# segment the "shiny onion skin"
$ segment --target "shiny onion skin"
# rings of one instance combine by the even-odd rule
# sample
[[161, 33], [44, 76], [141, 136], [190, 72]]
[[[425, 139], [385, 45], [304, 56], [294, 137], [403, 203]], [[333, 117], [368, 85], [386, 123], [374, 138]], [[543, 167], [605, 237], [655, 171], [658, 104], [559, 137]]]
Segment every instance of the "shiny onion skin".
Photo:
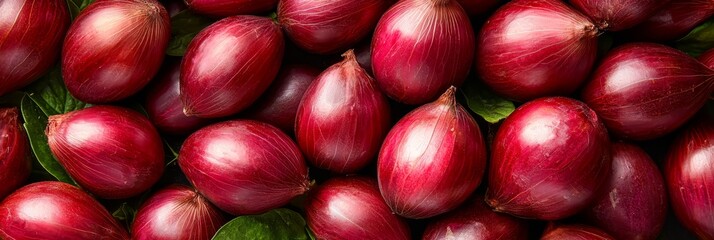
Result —
[[131, 228], [132, 239], [139, 240], [163, 240], [186, 239], [210, 239], [216, 232], [226, 221], [221, 211], [192, 188], [184, 185], [171, 185], [159, 191], [145, 201], [137, 213]]
[[0, 203], [0, 239], [66, 239], [89, 240], [101, 239], [112, 240], [128, 240], [129, 236], [126, 231], [109, 213], [103, 206], [89, 195], [78, 188], [67, 183], [46, 181], [30, 184], [16, 191]]
[[594, 24], [587, 18], [558, 0], [514, 0], [501, 7], [490, 17], [481, 30], [480, 37], [477, 45], [476, 66], [479, 75], [490, 88], [500, 95], [518, 101], [523, 102], [540, 97], [571, 94], [583, 83], [593, 66], [597, 52], [597, 38], [599, 32]]
[[714, 49], [710, 49], [698, 57], [698, 60], [705, 65], [711, 69], [714, 69]]
[[387, 10], [394, 0], [281, 0], [278, 5], [278, 20], [286, 33], [297, 46], [311, 53], [326, 54], [342, 52], [353, 46], [372, 32], [383, 13]]
[[386, 202], [395, 213], [408, 218], [418, 219], [427, 218], [449, 211], [457, 207], [468, 198], [480, 183], [486, 166], [486, 147], [478, 125], [472, 117], [455, 99], [456, 87], [451, 87], [436, 101], [422, 106], [408, 113], [392, 128], [385, 139], [378, 157], [377, 174], [380, 191]]
[[698, 235], [702, 239], [714, 239], [714, 192], [714, 131], [713, 118], [698, 120], [682, 132], [671, 146], [665, 166], [664, 172], [668, 188], [671, 205], [680, 222], [690, 230]]
[[667, 4], [670, 0], [569, 0], [574, 7], [590, 17], [593, 20], [600, 30], [614, 31], [618, 31], [632, 27], [644, 21], [659, 10], [663, 6]]
[[107, 103], [127, 98], [142, 89], [154, 76], [158, 71], [164, 58], [169, 39], [171, 35], [170, 30], [169, 16], [163, 6], [154, 0], [100, 0], [91, 4], [79, 14], [70, 27], [64, 42], [62, 56], [62, 74], [67, 88], [72, 95], [85, 102], [92, 103]]
[[540, 238], [542, 240], [609, 240], [615, 240], [615, 238], [611, 236], [606, 232], [601, 230], [594, 227], [583, 225], [575, 224], [577, 225], [562, 225], [556, 226], [551, 223]]
[[676, 40], [684, 36], [701, 23], [705, 21], [714, 15], [714, 1], [708, 0], [673, 0], [663, 7], [656, 13], [640, 24], [631, 29], [625, 31], [626, 35], [635, 39], [649, 41], [666, 42]]
[[191, 10], [197, 13], [214, 17], [219, 18], [237, 15], [257, 15], [268, 12], [276, 7], [278, 0], [185, 0], [186, 3]]
[[499, 4], [501, 0], [457, 0], [462, 7], [463, 7], [466, 12], [473, 16], [480, 15], [485, 13], [489, 11]]
[[714, 70], [709, 69], [695, 59], [675, 49], [662, 45], [650, 43], [631, 43], [619, 47], [610, 51], [593, 75], [591, 80], [584, 88], [581, 99], [596, 111], [611, 132], [623, 138], [638, 140], [645, 140], [657, 138], [673, 131], [682, 125], [702, 107], [714, 89]]
[[410, 239], [410, 232], [409, 227], [403, 219], [393, 214], [380, 195], [377, 183], [372, 179], [364, 177], [350, 176], [351, 177], [334, 178], [327, 181], [310, 192], [305, 206], [306, 218], [307, 223], [317, 239], [382, 239], [405, 240]]
[[282, 33], [278, 25], [269, 18], [245, 15], [229, 17], [219, 21], [202, 30], [189, 44], [181, 68], [181, 98], [184, 105], [184, 111], [187, 115], [208, 118], [224, 117], [235, 114], [247, 108], [266, 90], [277, 75], [283, 57], [285, 44]]
[[223, 210], [234, 215], [257, 214], [276, 208], [288, 203], [292, 198], [306, 192], [309, 187], [306, 164], [297, 145], [286, 135], [277, 128], [265, 123], [249, 120], [234, 120], [207, 126], [190, 135], [183, 144], [180, 151], [178, 162], [180, 167], [188, 179], [199, 192], [217, 206]]
[[667, 205], [667, 195], [662, 175], [654, 161], [641, 149], [634, 145], [623, 143], [613, 143], [612, 148], [612, 160], [611, 175], [601, 189], [599, 195], [593, 202], [593, 206], [586, 210], [586, 214], [595, 225], [606, 231], [619, 239], [656, 239], [659, 235], [665, 221]]
[[31, 156], [29, 142], [23, 127], [20, 122], [18, 109], [14, 108], [0, 108], [0, 201], [16, 189], [22, 186], [29, 176], [31, 171]]
[[344, 53], [344, 60], [328, 68], [315, 79], [305, 93], [298, 109], [295, 126], [296, 140], [307, 159], [312, 165], [338, 173], [353, 173], [363, 168], [374, 159], [391, 125], [389, 104], [386, 97], [381, 93], [376, 83], [357, 62], [353, 50]]
[[571, 216], [587, 207], [596, 195], [596, 190], [608, 178], [611, 164], [610, 143], [607, 132], [595, 113], [583, 103], [572, 99], [561, 97], [548, 97], [531, 101], [517, 108], [501, 125], [493, 141], [486, 199], [487, 203], [498, 212], [502, 212], [521, 217], [545, 220], [556, 220]]
[[45, 74], [49, 68], [53, 66], [60, 52], [61, 44], [70, 22], [70, 17], [65, 0], [2, 0], [0, 5], [0, 52], [2, 59], [0, 63], [0, 96], [25, 86]]
[[46, 132], [50, 149], [53, 154], [71, 177], [83, 188], [101, 198], [110, 199], [121, 199], [135, 196], [149, 189], [163, 175], [164, 165], [164, 157], [163, 142], [158, 133], [149, 120], [141, 114], [128, 109], [119, 107], [99, 105], [59, 115], [50, 116]]
[[455, 0], [403, 0], [392, 6], [380, 19], [373, 36], [371, 56], [373, 73], [383, 92], [396, 101], [412, 105], [423, 104], [434, 100], [452, 85], [458, 86], [462, 84], [468, 73], [474, 57], [475, 39], [472, 27], [468, 16]]

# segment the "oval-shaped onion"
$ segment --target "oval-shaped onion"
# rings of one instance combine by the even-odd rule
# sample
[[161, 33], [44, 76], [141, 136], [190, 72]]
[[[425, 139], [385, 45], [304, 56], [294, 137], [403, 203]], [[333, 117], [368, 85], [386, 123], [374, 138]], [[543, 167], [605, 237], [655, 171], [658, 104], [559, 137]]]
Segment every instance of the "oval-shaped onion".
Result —
[[467, 199], [480, 183], [486, 166], [486, 148], [479, 127], [472, 117], [455, 99], [456, 88], [451, 87], [436, 101], [422, 106], [408, 113], [392, 128], [385, 139], [378, 157], [377, 173], [380, 190], [386, 202], [394, 212], [405, 217], [418, 219], [431, 217], [454, 209]]
[[0, 96], [25, 86], [42, 76], [55, 62], [59, 54], [62, 41], [70, 22], [70, 17], [65, 0], [2, 0], [0, 5], [0, 52], [2, 59], [0, 63]]
[[476, 68], [486, 84], [499, 95], [518, 101], [526, 101], [540, 97], [558, 95], [566, 95], [574, 92], [587, 77], [594, 63], [597, 52], [597, 36], [599, 32], [593, 23], [587, 18], [558, 0], [514, 0], [499, 8], [482, 27], [479, 41], [477, 45]]
[[483, 14], [489, 11], [499, 4], [499, 0], [457, 0], [467, 13], [474, 16]]
[[669, 0], [569, 0], [575, 7], [591, 18], [601, 30], [618, 31], [632, 27], [644, 21], [659, 10], [663, 6], [669, 2]]
[[371, 58], [374, 75], [381, 88], [389, 97], [403, 103], [412, 104], [423, 104], [435, 99], [452, 85], [460, 85], [465, 79], [468, 73], [474, 57], [474, 34], [468, 16], [455, 0], [403, 0], [392, 6], [381, 18], [374, 33], [372, 44]]
[[309, 162], [317, 167], [340, 173], [351, 173], [361, 169], [374, 159], [391, 124], [390, 117], [390, 109], [386, 98], [380, 91], [376, 83], [359, 65], [352, 50], [348, 50], [344, 55], [344, 60], [330, 67], [316, 78], [305, 93], [297, 112], [295, 128], [296, 138], [298, 143]]
[[714, 49], [710, 49], [698, 57], [698, 60], [705, 65], [711, 69], [714, 69]]
[[662, 175], [653, 160], [641, 149], [634, 145], [622, 143], [614, 143], [612, 147], [612, 160], [611, 175], [602, 188], [599, 196], [594, 199], [593, 206], [585, 212], [593, 223], [619, 239], [657, 239], [664, 224], [667, 211], [667, 195]]
[[660, 9], [659, 11], [637, 26], [624, 32], [627, 37], [640, 40], [663, 42], [673, 41], [683, 37], [694, 28], [714, 15], [714, 1], [708, 0], [674, 0]]
[[178, 162], [180, 167], [188, 179], [199, 192], [217, 206], [223, 210], [234, 215], [257, 214], [283, 205], [289, 202], [292, 198], [305, 192], [309, 187], [306, 164], [297, 145], [286, 135], [278, 129], [268, 124], [250, 120], [235, 120], [215, 124], [205, 127], [189, 136], [183, 144], [180, 151]]
[[329, 180], [309, 193], [305, 208], [307, 224], [318, 239], [410, 239], [409, 227], [404, 220], [393, 214], [380, 195], [376, 182], [370, 178], [353, 176], [342, 178], [334, 178]]
[[88, 108], [74, 111], [64, 114], [50, 116], [46, 132], [50, 149], [59, 162], [76, 182], [85, 189], [101, 198], [116, 199], [132, 197], [150, 188], [163, 174], [164, 164], [163, 142], [157, 132], [146, 117], [138, 113], [128, 109], [112, 106], [94, 106]]
[[240, 112], [249, 106], [267, 89], [278, 73], [284, 52], [284, 41], [282, 33], [278, 25], [268, 18], [253, 16], [232, 16], [219, 21], [202, 30], [189, 44], [181, 67], [181, 97], [186, 114], [205, 118], [224, 117]]
[[22, 185], [29, 176], [31, 171], [31, 157], [30, 148], [27, 136], [24, 129], [20, 123], [18, 110], [15, 108], [0, 108], [0, 200], [11, 193]]
[[594, 227], [583, 225], [576, 224], [574, 225], [562, 225], [556, 226], [551, 224], [544, 232], [540, 239], [543, 240], [565, 240], [563, 239], [572, 240], [616, 240], [607, 233], [601, 230]]
[[488, 188], [486, 197], [487, 203], [497, 211], [521, 217], [548, 220], [560, 219], [573, 215], [586, 207], [596, 195], [596, 190], [609, 175], [611, 161], [610, 144], [607, 132], [595, 113], [583, 103], [572, 99], [561, 97], [549, 97], [531, 101], [519, 107], [501, 125], [493, 141], [489, 174]]
[[62, 182], [38, 182], [26, 186], [18, 190], [6, 198], [0, 205], [0, 239], [72, 239], [83, 240], [106, 239], [129, 240], [129, 235], [99, 202], [78, 188]]
[[62, 57], [62, 74], [67, 88], [72, 95], [85, 102], [94, 103], [103, 103], [117, 101], [130, 96], [142, 89], [154, 76], [158, 71], [164, 58], [167, 45], [171, 34], [168, 14], [162, 5], [154, 0], [117, 0], [113, 1], [97, 1], [91, 4], [79, 14], [70, 27], [64, 42]]
[[698, 111], [705, 103], [714, 89], [714, 70], [709, 69], [695, 59], [675, 49], [658, 44], [648, 43], [631, 43], [619, 47], [609, 52], [593, 75], [592, 79], [585, 87], [582, 96], [583, 101], [596, 111], [611, 132], [625, 138], [640, 140], [657, 138], [673, 131], [682, 125]]
[[255, 15], [267, 12], [275, 8], [278, 3], [278, 0], [185, 0], [186, 3], [191, 10], [198, 13], [215, 17], [226, 17], [236, 15]]
[[132, 239], [139, 240], [154, 240], [195, 239], [210, 239], [216, 232], [226, 221], [222, 214], [222, 212], [192, 188], [181, 185], [172, 185], [159, 191], [145, 201], [138, 211], [131, 228]]

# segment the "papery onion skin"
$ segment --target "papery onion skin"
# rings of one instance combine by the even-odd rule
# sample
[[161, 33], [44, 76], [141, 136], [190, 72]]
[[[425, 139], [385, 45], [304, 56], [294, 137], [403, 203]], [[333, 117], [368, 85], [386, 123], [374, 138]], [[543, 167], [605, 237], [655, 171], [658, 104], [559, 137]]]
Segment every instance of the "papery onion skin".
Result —
[[616, 240], [614, 238], [604, 231], [590, 226], [576, 224], [574, 225], [564, 225], [556, 226], [552, 225], [547, 228], [543, 234], [540, 239], [543, 240], [560, 240], [564, 239], [573, 240]]
[[163, 142], [157, 131], [146, 117], [134, 111], [120, 107], [99, 105], [59, 115], [50, 116], [46, 132], [48, 139], [48, 144], [52, 153], [67, 172], [80, 186], [101, 198], [110, 199], [121, 199], [131, 197], [149, 189], [163, 175], [164, 165], [164, 157]]
[[482, 27], [477, 45], [476, 67], [485, 84], [500, 95], [518, 101], [523, 102], [540, 97], [571, 94], [583, 83], [593, 66], [597, 53], [597, 37], [599, 33], [594, 24], [587, 18], [558, 0], [516, 0], [508, 3], [497, 10]]
[[410, 239], [410, 232], [409, 227], [403, 219], [393, 214], [380, 195], [377, 183], [372, 179], [364, 177], [353, 176], [331, 179], [317, 187], [309, 193], [305, 208], [307, 223], [317, 239], [406, 239]]
[[141, 240], [207, 239], [210, 239], [216, 232], [226, 221], [221, 211], [192, 188], [184, 185], [171, 185], [159, 191], [145, 201], [138, 211], [132, 225], [132, 239]]
[[601, 30], [618, 31], [632, 27], [644, 21], [654, 14], [670, 1], [668, 0], [569, 0], [574, 7], [590, 17]]
[[100, 203], [78, 188], [63, 182], [38, 182], [23, 187], [6, 198], [0, 205], [0, 238], [7, 239], [84, 239], [88, 240], [99, 239], [107, 239], [128, 240], [129, 236], [126, 231], [109, 213]]
[[0, 63], [0, 96], [23, 87], [34, 81], [46, 73], [48, 69], [52, 67], [59, 55], [62, 41], [70, 23], [70, 17], [65, 1], [57, 0], [3, 0], [0, 4], [0, 46], [0, 55], [2, 59]]
[[1, 200], [18, 188], [22, 186], [29, 176], [31, 171], [31, 156], [29, 142], [26, 134], [20, 122], [18, 109], [14, 108], [0, 108], [0, 200]]
[[627, 139], [640, 140], [645, 140], [657, 138], [673, 131], [682, 125], [702, 107], [714, 89], [714, 70], [709, 69], [695, 59], [675, 49], [654, 43], [633, 43], [623, 45], [610, 51], [593, 75], [591, 80], [584, 88], [581, 99], [597, 112], [610, 131], [616, 135]]
[[714, 49], [710, 49], [698, 57], [698, 60], [705, 65], [711, 69], [714, 69]]
[[373, 160], [378, 152], [382, 142], [391, 125], [389, 104], [386, 97], [382, 94], [375, 81], [360, 67], [352, 50], [344, 54], [344, 60], [328, 68], [313, 81], [304, 95], [297, 112], [295, 127], [296, 139], [298, 144], [308, 160], [312, 165], [338, 173], [353, 173], [363, 168]]
[[667, 205], [667, 195], [662, 175], [654, 161], [640, 148], [635, 145], [623, 143], [613, 143], [612, 148], [613, 157], [610, 177], [602, 187], [599, 196], [595, 198], [593, 206], [586, 210], [586, 214], [593, 223], [619, 239], [656, 239], [659, 235], [665, 221]]
[[408, 218], [419, 219], [431, 217], [452, 210], [464, 202], [480, 183], [486, 166], [486, 148], [478, 125], [468, 112], [455, 100], [456, 89], [452, 86], [436, 101], [422, 106], [408, 113], [389, 131], [378, 156], [377, 175], [380, 191], [386, 202], [395, 213]]
[[596, 195], [597, 188], [606, 180], [609, 175], [611, 161], [610, 142], [607, 132], [595, 113], [582, 102], [564, 97], [548, 97], [531, 101], [517, 108], [501, 125], [493, 141], [486, 199], [488, 204], [497, 211], [525, 218], [533, 218], [543, 220], [556, 220], [571, 216], [587, 207]]
[[262, 13], [265, 13], [275, 8], [279, 0], [185, 0], [186, 3], [191, 10], [201, 14], [219, 18], [237, 15], [258, 15]]
[[374, 33], [371, 52], [372, 68], [375, 77], [384, 93], [396, 101], [412, 105], [423, 104], [434, 100], [452, 85], [457, 86], [461, 85], [467, 76], [474, 57], [475, 39], [472, 27], [468, 16], [455, 0], [403, 0], [392, 6], [381, 18]]
[[499, 4], [502, 0], [458, 0], [459, 4], [463, 7], [466, 12], [473, 16], [481, 15], [489, 11]]
[[199, 192], [217, 206], [223, 210], [234, 215], [257, 214], [276, 208], [288, 203], [292, 198], [306, 192], [309, 186], [306, 164], [297, 145], [284, 133], [277, 128], [265, 123], [249, 120], [234, 120], [207, 126], [190, 135], [183, 144], [180, 151], [178, 162], [180, 167], [188, 179]]
[[661, 42], [666, 42], [676, 40], [684, 36], [697, 26], [714, 15], [714, 3], [710, 0], [673, 0], [663, 7], [656, 13], [640, 24], [624, 32], [627, 37], [639, 40]]
[[62, 56], [62, 76], [69, 92], [78, 99], [90, 103], [107, 103], [127, 98], [142, 89], [154, 76], [158, 71], [164, 58], [167, 45], [171, 34], [168, 14], [162, 5], [154, 0], [117, 0], [113, 1], [98, 1], [91, 4], [80, 13], [71, 25], [64, 42]]
[[283, 58], [285, 42], [280, 28], [269, 18], [245, 15], [225, 18], [209, 26], [200, 32], [189, 44], [181, 67], [181, 98], [184, 105], [184, 111], [187, 115], [205, 118], [212, 118], [223, 117], [235, 114], [247, 108], [266, 90], [277, 75]]

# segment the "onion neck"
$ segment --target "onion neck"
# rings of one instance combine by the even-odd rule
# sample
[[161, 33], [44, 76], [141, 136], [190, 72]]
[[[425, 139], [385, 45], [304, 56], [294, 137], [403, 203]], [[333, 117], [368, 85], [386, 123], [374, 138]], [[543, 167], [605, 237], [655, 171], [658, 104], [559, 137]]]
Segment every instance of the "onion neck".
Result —
[[452, 85], [440, 96], [436, 102], [438, 103], [447, 105], [453, 108], [455, 108], [456, 104], [457, 104], [455, 94], [457, 89], [456, 87]]

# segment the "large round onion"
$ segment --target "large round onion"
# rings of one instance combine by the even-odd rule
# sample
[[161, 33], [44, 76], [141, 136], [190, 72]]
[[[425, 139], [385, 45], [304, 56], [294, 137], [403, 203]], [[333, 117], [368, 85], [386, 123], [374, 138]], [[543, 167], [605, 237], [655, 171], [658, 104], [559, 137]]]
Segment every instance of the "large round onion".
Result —
[[428, 218], [454, 209], [467, 199], [480, 183], [486, 166], [486, 148], [478, 125], [471, 116], [455, 99], [456, 88], [451, 87], [436, 101], [422, 106], [410, 112], [392, 128], [385, 139], [378, 157], [377, 173], [381, 194], [394, 213], [410, 218]]
[[234, 215], [257, 214], [283, 205], [289, 202], [292, 198], [305, 192], [309, 186], [306, 164], [297, 145], [286, 135], [278, 129], [265, 123], [248, 120], [235, 120], [215, 124], [205, 127], [189, 136], [183, 144], [180, 151], [178, 162], [180, 167], [188, 179], [200, 193], [221, 209]]
[[676, 40], [684, 36], [694, 28], [714, 15], [714, 1], [708, 0], [673, 0], [659, 11], [637, 26], [624, 32], [627, 36], [636, 39], [664, 42]]
[[114, 240], [129, 240], [127, 233], [100, 203], [78, 188], [62, 182], [38, 182], [26, 186], [18, 190], [6, 198], [0, 205], [0, 238], [5, 239], [66, 239], [89, 240], [101, 239]]
[[604, 59], [583, 91], [582, 98], [602, 119], [610, 131], [622, 137], [637, 140], [644, 140], [656, 138], [673, 131], [682, 125], [702, 107], [714, 89], [714, 70], [709, 69], [695, 59], [675, 49], [658, 44], [646, 43], [631, 43], [612, 50]]
[[671, 0], [569, 0], [575, 7], [593, 19], [599, 29], [603, 30], [618, 31], [632, 27], [644, 21], [659, 10], [663, 6]]
[[422, 104], [434, 100], [452, 85], [460, 85], [468, 74], [474, 55], [474, 34], [468, 16], [455, 0], [403, 0], [391, 7], [381, 18], [374, 33], [372, 44], [371, 58], [374, 75], [382, 90], [390, 97], [400, 102], [410, 104]]
[[551, 224], [544, 232], [540, 239], [543, 240], [606, 240], [616, 240], [607, 233], [601, 230], [594, 227], [583, 225], [558, 225], [558, 226]]
[[594, 63], [597, 51], [597, 38], [599, 31], [589, 19], [569, 7], [559, 0], [515, 0], [499, 8], [482, 27], [479, 41], [477, 45], [476, 68], [486, 84], [498, 94], [519, 101], [526, 101], [539, 97], [557, 95], [566, 95], [574, 92], [586, 78]]
[[480, 15], [489, 11], [499, 4], [500, 0], [457, 0], [459, 3], [464, 9], [465, 11], [471, 15]]
[[31, 167], [31, 157], [30, 148], [27, 136], [24, 131], [24, 129], [20, 123], [18, 110], [14, 108], [1, 108], [0, 111], [0, 200], [21, 186], [30, 175]]
[[0, 63], [0, 95], [16, 90], [27, 85], [41, 76], [54, 64], [60, 52], [60, 46], [70, 22], [70, 17], [65, 0], [2, 0], [0, 5], [0, 52], [2, 59]]
[[252, 104], [269, 86], [279, 71], [284, 51], [284, 41], [282, 33], [278, 25], [268, 18], [253, 16], [235, 16], [223, 19], [202, 30], [190, 43], [185, 54], [181, 68], [181, 98], [184, 105], [184, 112], [189, 115], [208, 118], [228, 116], [240, 112]]
[[93, 103], [103, 103], [115, 101], [128, 97], [142, 89], [153, 77], [157, 73], [164, 58], [167, 45], [171, 34], [168, 14], [162, 5], [154, 0], [117, 0], [113, 1], [97, 1], [91, 4], [79, 14], [72, 24], [65, 38], [62, 55], [62, 74], [67, 88], [73, 96], [83, 101]]
[[561, 97], [551, 97], [534, 100], [521, 106], [502, 123], [493, 141], [487, 194], [486, 198], [489, 205], [499, 212], [503, 212], [522, 217], [549, 220], [561, 219], [573, 215], [586, 207], [596, 195], [596, 190], [609, 175], [611, 161], [610, 142], [605, 128], [595, 113], [583, 103], [572, 99]]
[[185, 0], [186, 3], [191, 10], [201, 14], [217, 17], [226, 17], [236, 15], [253, 15], [267, 12], [275, 8], [279, 0]]

